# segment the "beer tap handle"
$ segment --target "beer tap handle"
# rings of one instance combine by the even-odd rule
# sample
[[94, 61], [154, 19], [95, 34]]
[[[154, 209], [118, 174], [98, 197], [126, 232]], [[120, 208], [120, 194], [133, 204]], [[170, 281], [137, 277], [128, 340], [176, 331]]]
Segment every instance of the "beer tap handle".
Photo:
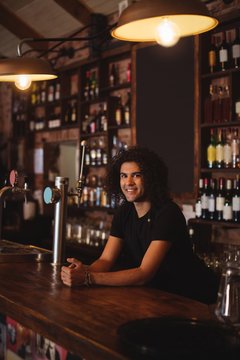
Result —
[[78, 206], [80, 206], [80, 201], [84, 185], [84, 178], [83, 171], [85, 158], [85, 154], [87, 143], [84, 139], [81, 143], [81, 155], [80, 168], [79, 177], [77, 181], [76, 192], [77, 190], [78, 200]]

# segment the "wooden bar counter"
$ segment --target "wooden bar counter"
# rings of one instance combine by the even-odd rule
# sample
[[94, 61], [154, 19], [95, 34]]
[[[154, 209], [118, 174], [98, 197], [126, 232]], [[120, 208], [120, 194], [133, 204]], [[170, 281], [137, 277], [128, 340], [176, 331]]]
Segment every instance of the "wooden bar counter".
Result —
[[129, 321], [142, 318], [172, 316], [190, 318], [194, 317], [203, 320], [209, 320], [211, 316], [208, 306], [179, 296], [143, 287], [84, 287], [72, 289], [62, 284], [59, 276], [60, 268], [47, 263], [1, 263], [0, 268], [0, 312], [9, 316], [34, 331], [39, 333], [85, 359], [104, 359], [128, 359], [121, 345], [117, 330], [120, 325]]

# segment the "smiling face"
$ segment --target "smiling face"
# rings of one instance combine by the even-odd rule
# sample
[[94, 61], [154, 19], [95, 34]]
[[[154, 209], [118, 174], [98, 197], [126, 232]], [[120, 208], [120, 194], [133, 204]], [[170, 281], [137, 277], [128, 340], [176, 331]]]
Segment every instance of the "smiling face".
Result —
[[126, 162], [121, 165], [120, 172], [120, 186], [123, 193], [126, 198], [127, 201], [132, 202], [137, 202], [144, 201], [145, 199], [144, 179], [139, 166], [136, 162]]

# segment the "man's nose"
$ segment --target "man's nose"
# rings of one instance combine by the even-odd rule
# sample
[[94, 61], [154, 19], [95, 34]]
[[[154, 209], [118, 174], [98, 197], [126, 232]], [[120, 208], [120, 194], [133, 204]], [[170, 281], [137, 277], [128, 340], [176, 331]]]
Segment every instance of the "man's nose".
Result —
[[129, 185], [133, 185], [134, 183], [134, 178], [133, 177], [129, 175], [126, 179], [126, 184]]

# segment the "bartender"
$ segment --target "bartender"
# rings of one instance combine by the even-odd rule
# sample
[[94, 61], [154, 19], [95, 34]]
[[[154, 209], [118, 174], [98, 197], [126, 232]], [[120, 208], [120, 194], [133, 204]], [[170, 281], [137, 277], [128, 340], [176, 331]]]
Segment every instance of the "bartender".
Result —
[[[149, 286], [195, 299], [208, 304], [215, 303], [218, 289], [218, 276], [193, 252], [185, 219], [180, 208], [170, 198], [168, 186], [168, 170], [165, 164], [157, 154], [147, 148], [133, 147], [126, 150], [121, 151], [113, 158], [109, 169], [107, 182], [110, 194], [118, 200], [119, 206], [114, 215], [109, 238], [101, 256], [88, 267], [74, 258], [68, 258], [69, 266], [63, 266], [61, 270], [61, 278], [64, 284], [71, 287], [86, 285], [91, 286], [101, 285], [110, 286]], [[115, 271], [115, 265], [121, 257], [122, 268]]]

